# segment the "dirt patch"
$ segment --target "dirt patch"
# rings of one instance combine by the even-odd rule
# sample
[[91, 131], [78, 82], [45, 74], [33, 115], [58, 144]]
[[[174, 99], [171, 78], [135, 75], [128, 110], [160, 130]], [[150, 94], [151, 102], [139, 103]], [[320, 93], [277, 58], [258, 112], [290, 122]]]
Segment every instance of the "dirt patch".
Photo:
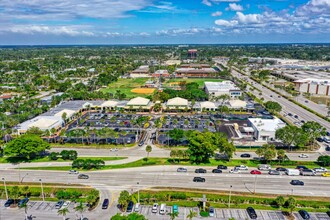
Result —
[[134, 88], [136, 89], [132, 89], [131, 92], [141, 94], [151, 94], [156, 90], [153, 88]]

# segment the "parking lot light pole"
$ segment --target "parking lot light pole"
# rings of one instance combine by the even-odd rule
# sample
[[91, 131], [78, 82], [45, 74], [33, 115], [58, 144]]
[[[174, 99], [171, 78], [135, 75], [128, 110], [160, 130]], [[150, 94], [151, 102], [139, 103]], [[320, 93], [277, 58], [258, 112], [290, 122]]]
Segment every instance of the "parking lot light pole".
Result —
[[9, 198], [8, 197], [8, 193], [6, 185], [5, 178], [2, 178], [2, 179], [4, 183], [4, 185], [6, 197], [7, 201]]
[[230, 208], [231, 194], [232, 185], [230, 185], [229, 199], [228, 204], [228, 208]]
[[139, 182], [137, 182], [138, 187], [137, 192], [138, 190], [138, 203], [140, 203], [140, 199], [139, 190]]
[[44, 192], [42, 181], [42, 179], [39, 179], [39, 180], [41, 184], [42, 195], [43, 201], [45, 201]]

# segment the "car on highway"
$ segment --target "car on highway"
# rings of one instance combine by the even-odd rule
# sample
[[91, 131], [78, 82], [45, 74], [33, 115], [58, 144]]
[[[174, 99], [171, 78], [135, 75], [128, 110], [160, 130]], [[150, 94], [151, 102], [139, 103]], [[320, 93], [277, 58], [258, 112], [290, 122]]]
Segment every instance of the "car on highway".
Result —
[[271, 170], [267, 173], [270, 175], [280, 175], [281, 174], [280, 171], [275, 170]]
[[305, 210], [299, 210], [298, 212], [303, 219], [310, 219], [310, 217], [309, 213]]
[[109, 205], [109, 199], [104, 199], [103, 203], [102, 204], [102, 209], [107, 209]]
[[308, 158], [308, 155], [306, 154], [301, 154], [297, 157], [302, 158]]
[[89, 179], [89, 176], [85, 174], [79, 174], [78, 177], [78, 179]]
[[205, 178], [199, 177], [194, 177], [193, 180], [193, 182], [205, 182]]
[[263, 174], [258, 170], [254, 170], [250, 171], [250, 174], [258, 175]]
[[66, 209], [64, 208], [68, 208], [71, 203], [72, 202], [68, 200], [64, 202], [60, 209], [61, 210]]
[[226, 170], [227, 170], [227, 166], [223, 165], [219, 165], [218, 164], [217, 169]]
[[200, 168], [196, 169], [195, 168], [195, 173], [206, 173], [207, 172], [206, 169]]
[[245, 165], [241, 165], [239, 166], [235, 166], [234, 170], [235, 169], [242, 170], [248, 170], [248, 167]]
[[28, 203], [29, 199], [28, 197], [27, 197], [23, 199], [18, 202], [18, 207], [21, 207]]
[[300, 170], [307, 169], [309, 169], [305, 166], [299, 165], [295, 167], [297, 168], [296, 169]]
[[69, 170], [69, 174], [79, 174], [79, 172], [75, 170]]
[[300, 175], [307, 176], [315, 176], [316, 174], [317, 173], [313, 170], [309, 169], [303, 169], [301, 170], [300, 171]]
[[277, 167], [276, 170], [277, 171], [285, 172], [287, 169], [283, 167]]
[[253, 209], [255, 208], [250, 207], [249, 206], [246, 210], [251, 219], [257, 219], [257, 215], [255, 210]]
[[13, 199], [9, 199], [4, 203], [4, 207], [10, 207], [14, 202], [14, 200]]
[[187, 172], [187, 169], [182, 167], [179, 167], [177, 170], [177, 172]]
[[291, 180], [290, 184], [293, 185], [299, 185], [304, 186], [304, 182], [299, 180]]
[[209, 215], [210, 217], [214, 217], [215, 213], [215, 211], [214, 207], [209, 207]]
[[64, 202], [65, 201], [61, 200], [57, 202], [55, 206], [55, 209], [60, 209], [64, 203]]
[[266, 164], [261, 164], [259, 165], [258, 166], [258, 170], [267, 170], [265, 171], [270, 170], [271, 170], [271, 166]]
[[213, 168], [212, 173], [222, 173], [222, 170], [220, 169], [214, 169]]
[[133, 211], [134, 205], [133, 201], [129, 201], [129, 202], [127, 206], [126, 212], [130, 213], [131, 212]]
[[250, 154], [246, 153], [242, 154], [239, 156], [242, 158], [250, 158], [252, 156]]
[[229, 173], [238, 174], [240, 173], [240, 170], [238, 169], [231, 169], [229, 172]]
[[330, 177], [330, 172], [326, 172], [322, 173], [322, 176], [325, 177]]
[[318, 173], [327, 172], [328, 170], [327, 169], [323, 167], [318, 167], [320, 168], [314, 168], [313, 171]]
[[157, 213], [158, 211], [158, 203], [154, 203], [152, 207], [152, 213]]

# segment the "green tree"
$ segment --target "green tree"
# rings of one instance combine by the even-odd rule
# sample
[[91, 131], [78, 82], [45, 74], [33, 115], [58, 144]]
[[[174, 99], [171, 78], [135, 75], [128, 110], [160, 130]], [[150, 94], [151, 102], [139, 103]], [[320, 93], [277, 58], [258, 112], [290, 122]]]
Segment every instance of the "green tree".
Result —
[[285, 198], [283, 196], [279, 196], [277, 197], [276, 197], [275, 201], [274, 201], [279, 208], [283, 206], [285, 203]]
[[36, 127], [33, 127], [29, 128], [26, 132], [26, 134], [40, 136], [44, 133], [40, 128]]
[[275, 145], [271, 144], [264, 144], [264, 145], [257, 149], [256, 153], [259, 157], [263, 157], [266, 161], [268, 161], [276, 157], [276, 152]]
[[314, 147], [316, 139], [320, 137], [321, 136], [326, 135], [326, 129], [317, 122], [313, 121], [308, 121], [302, 125], [302, 130], [308, 135], [310, 143], [312, 143]]
[[14, 187], [10, 190], [10, 194], [12, 198], [13, 200], [14, 198], [14, 203], [15, 205], [20, 194], [19, 187], [17, 186], [12, 186]]
[[190, 156], [190, 161], [197, 164], [209, 162], [209, 158], [214, 155], [214, 151], [218, 148], [217, 147], [214, 143], [213, 137], [213, 133], [209, 132], [204, 132], [194, 131], [189, 135], [189, 139], [188, 152]]
[[188, 219], [191, 220], [195, 217], [197, 217], [197, 212], [196, 212], [191, 209], [190, 208], [189, 213], [187, 216]]
[[295, 209], [297, 204], [296, 200], [292, 197], [289, 197], [285, 204], [286, 204], [286, 207], [290, 210], [290, 214], [292, 214], [293, 210]]
[[276, 130], [275, 137], [283, 142], [287, 147], [291, 148], [293, 144], [293, 146], [303, 147], [307, 144], [308, 140], [308, 136], [302, 129], [295, 126], [289, 125], [287, 125], [284, 127]]
[[118, 203], [120, 206], [123, 212], [124, 211], [125, 211], [127, 207], [128, 203], [131, 199], [131, 196], [128, 191], [125, 190], [121, 192], [119, 197], [118, 199]]
[[128, 220], [148, 220], [141, 214], [137, 213], [133, 212], [135, 213], [132, 213], [127, 216], [128, 218]]
[[169, 137], [170, 137], [175, 141], [175, 145], [177, 145], [178, 141], [180, 141], [184, 136], [184, 131], [181, 129], [173, 128], [175, 129], [173, 129], [168, 132], [169, 134], [168, 133]]
[[146, 146], [147, 158], [149, 157], [149, 153], [152, 151], [152, 147], [149, 145]]
[[170, 153], [170, 157], [174, 159], [177, 157], [177, 150], [171, 150]]
[[281, 149], [277, 151], [277, 158], [281, 161], [283, 161], [285, 159], [286, 155], [285, 151], [282, 149]]
[[66, 220], [66, 216], [69, 212], [68, 208], [62, 208], [64, 209], [60, 209], [57, 211], [58, 215], [62, 215], [63, 216], [63, 220]]
[[179, 213], [177, 212], [172, 212], [168, 213], [168, 214], [171, 220], [175, 220], [176, 216], [177, 218]]
[[15, 139], [14, 139], [8, 143], [4, 149], [4, 153], [10, 156], [15, 156], [24, 157], [28, 159], [30, 159], [38, 155], [42, 152], [48, 149], [50, 149], [50, 145], [39, 137], [35, 135], [22, 135]]
[[78, 204], [75, 208], [74, 207], [75, 211], [79, 212], [81, 216], [80, 215], [80, 220], [84, 219], [83, 218], [83, 213], [86, 209], [86, 206], [81, 202], [80, 201], [79, 206]]
[[282, 106], [277, 102], [269, 101], [268, 100], [265, 104], [266, 109], [271, 112], [273, 113], [278, 112], [280, 112], [282, 110]]
[[330, 166], [330, 156], [326, 155], [321, 155], [323, 156], [319, 156], [317, 160], [318, 163], [323, 165], [324, 166]]

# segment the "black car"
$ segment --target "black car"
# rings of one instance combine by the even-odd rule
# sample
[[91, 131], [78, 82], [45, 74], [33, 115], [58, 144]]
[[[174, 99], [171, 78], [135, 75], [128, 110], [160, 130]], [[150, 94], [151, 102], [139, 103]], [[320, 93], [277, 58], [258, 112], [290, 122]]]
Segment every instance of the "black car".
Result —
[[298, 119], [298, 115], [294, 115], [294, 118]]
[[304, 183], [305, 182], [298, 180], [291, 180], [290, 184], [293, 185], [302, 185], [303, 187]]
[[199, 177], [194, 177], [193, 180], [193, 182], [205, 182], [205, 178]]
[[222, 170], [220, 169], [214, 169], [213, 168], [212, 173], [222, 173]]
[[305, 166], [299, 165], [295, 167], [297, 168], [295, 169], [303, 170], [307, 170], [309, 169]]
[[4, 206], [6, 207], [10, 207], [10, 204], [11, 206], [14, 202], [14, 200], [13, 199], [9, 199], [5, 202]]
[[318, 142], [324, 142], [324, 139], [321, 137], [320, 137], [316, 139]]
[[133, 201], [129, 201], [126, 211], [127, 212], [132, 212], [134, 205]]
[[293, 116], [293, 114], [292, 113], [288, 113], [288, 116]]
[[78, 179], [89, 179], [89, 176], [85, 174], [79, 174], [78, 177]]
[[282, 172], [286, 171], [286, 168], [280, 167], [279, 167], [275, 169], [277, 170], [275, 171], [282, 171]]
[[102, 209], [107, 209], [109, 204], [109, 199], [104, 199], [103, 203], [102, 204]]
[[330, 217], [330, 210], [325, 213]]
[[217, 169], [226, 170], [227, 170], [227, 166], [223, 165], [219, 165], [218, 164]]
[[201, 168], [197, 169], [196, 168], [195, 173], [206, 173], [207, 171], [205, 169]]
[[325, 150], [328, 151], [330, 151], [330, 146], [327, 146]]
[[142, 141], [137, 145], [140, 147], [144, 145], [144, 141]]
[[64, 203], [64, 202], [65, 201], [61, 200], [57, 202], [55, 206], [55, 209], [60, 209]]
[[310, 219], [310, 217], [309, 213], [305, 210], [300, 210], [298, 211], [302, 218], [305, 219]]
[[250, 158], [252, 156], [250, 154], [246, 153], [243, 154], [242, 153], [240, 157], [243, 158]]
[[247, 210], [247, 212], [251, 219], [257, 219], [257, 215], [255, 211], [252, 207], [249, 207], [245, 210]]

